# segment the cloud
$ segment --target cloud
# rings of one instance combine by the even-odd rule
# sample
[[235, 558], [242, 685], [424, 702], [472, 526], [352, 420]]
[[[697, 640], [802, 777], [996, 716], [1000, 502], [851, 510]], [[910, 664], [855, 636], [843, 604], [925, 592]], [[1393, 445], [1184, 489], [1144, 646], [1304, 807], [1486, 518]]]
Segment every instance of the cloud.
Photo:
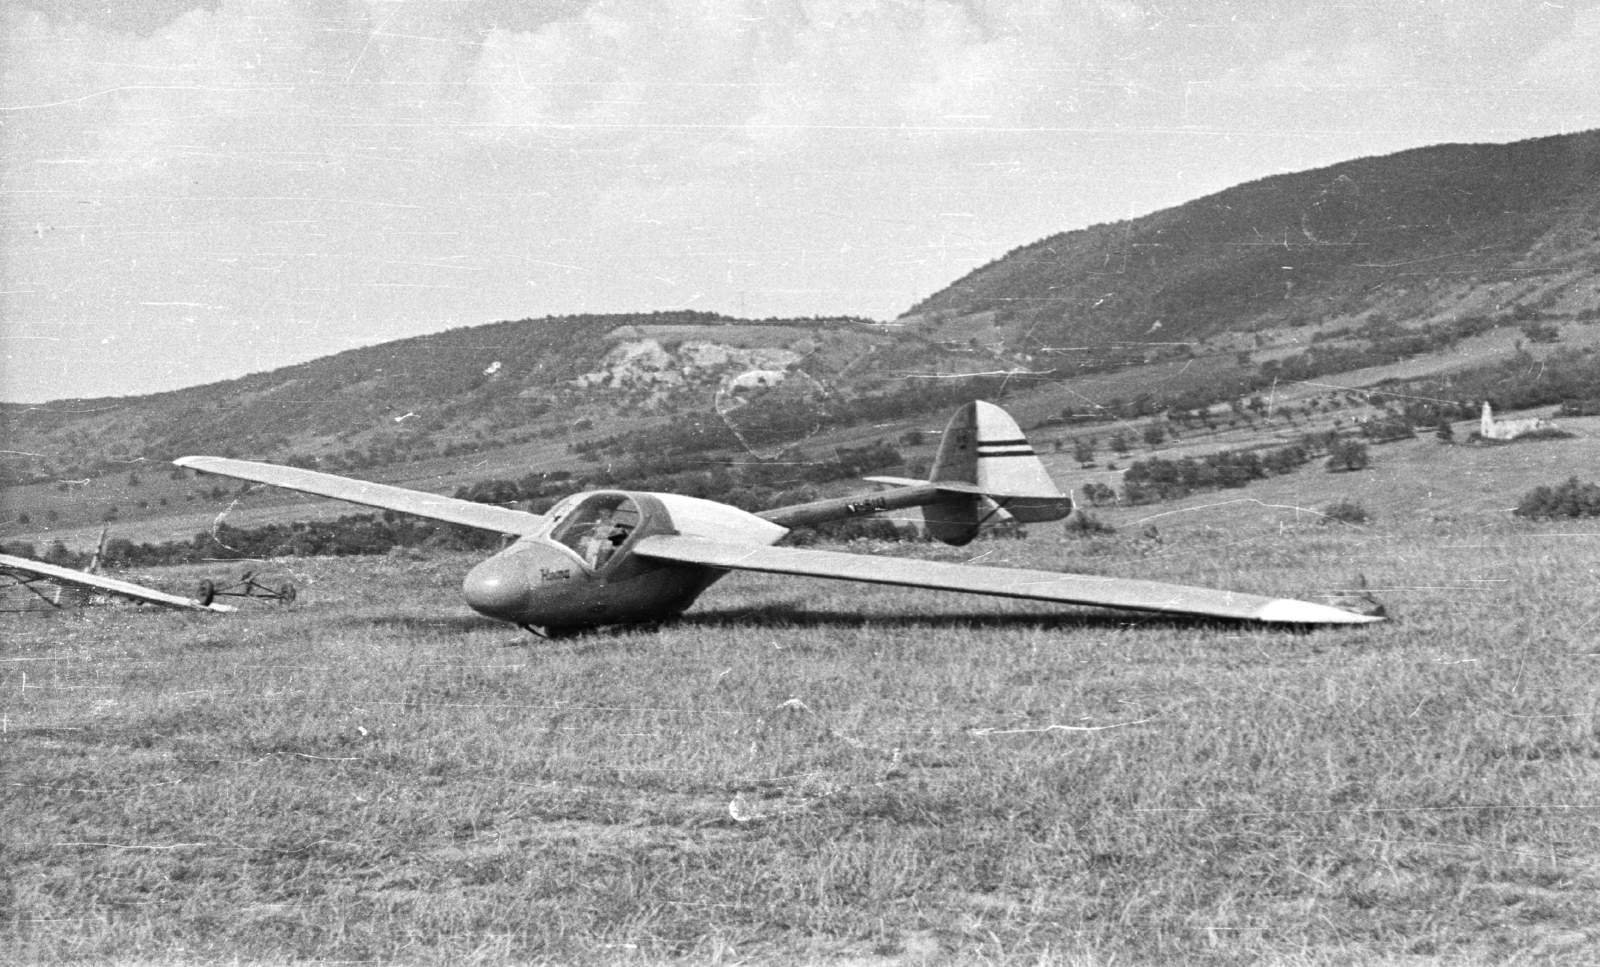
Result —
[[811, 142], [833, 146], [840, 131], [922, 130], [1046, 123], [1056, 118], [1073, 75], [1054, 68], [1082, 60], [1094, 33], [1056, 2], [1012, 4], [984, 17], [963, 3], [825, 2], [764, 3], [759, 0], [663, 0], [657, 3], [599, 2], [578, 17], [527, 31], [495, 30], [486, 38], [474, 81], [483, 131], [500, 138], [518, 132], [539, 137], [563, 130], [642, 141], [664, 132], [708, 131], [708, 137], [744, 139], [750, 146], [786, 150]]
[[1364, 40], [1330, 48], [1305, 48], [1288, 51], [1251, 72], [1253, 83], [1266, 88], [1295, 88], [1305, 90], [1336, 88], [1381, 88], [1391, 86], [1403, 73], [1404, 59], [1389, 42], [1379, 40]]
[[1600, 8], [1577, 12], [1570, 32], [1552, 41], [1529, 59], [1522, 71], [1522, 79], [1527, 82], [1568, 89], [1591, 100], [1600, 100]]

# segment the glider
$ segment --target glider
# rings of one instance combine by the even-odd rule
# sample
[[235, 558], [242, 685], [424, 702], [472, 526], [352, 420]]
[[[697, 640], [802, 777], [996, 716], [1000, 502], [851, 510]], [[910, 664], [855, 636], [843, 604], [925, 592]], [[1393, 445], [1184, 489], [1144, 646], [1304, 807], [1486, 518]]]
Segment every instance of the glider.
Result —
[[[145, 586], [84, 571], [79, 571], [25, 558], [0, 554], [0, 575], [10, 579], [10, 586], [20, 586], [31, 592], [52, 607], [61, 608], [63, 585], [92, 593], [112, 595], [143, 603], [184, 610], [230, 612], [238, 610], [233, 606], [212, 602], [208, 596], [205, 600], [190, 598], [153, 589]], [[35, 585], [42, 583], [55, 586], [55, 594], [47, 594]]]
[[675, 494], [602, 490], [572, 494], [541, 515], [297, 468], [211, 456], [187, 456], [173, 462], [182, 467], [514, 536], [514, 544], [472, 568], [463, 581], [463, 597], [476, 612], [543, 634], [604, 625], [652, 622], [683, 612], [718, 579], [735, 570], [829, 578], [1169, 614], [1300, 625], [1364, 623], [1381, 619], [1314, 603], [1122, 578], [946, 563], [773, 546], [793, 527], [918, 506], [931, 536], [953, 545], [966, 544], [998, 509], [1023, 523], [1058, 520], [1070, 515], [1074, 502], [1057, 488], [1014, 420], [999, 406], [977, 400], [958, 409], [945, 430], [928, 481], [903, 481], [889, 490], [778, 508], [757, 514], [717, 502]]

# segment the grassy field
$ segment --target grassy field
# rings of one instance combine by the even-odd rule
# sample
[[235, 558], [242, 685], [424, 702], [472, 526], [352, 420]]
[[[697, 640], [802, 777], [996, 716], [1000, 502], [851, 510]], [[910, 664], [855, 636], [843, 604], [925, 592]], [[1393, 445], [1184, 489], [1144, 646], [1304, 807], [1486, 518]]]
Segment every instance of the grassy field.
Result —
[[[1376, 627], [1304, 633], [1080, 612], [963, 597], [750, 575], [730, 576], [674, 625], [542, 643], [469, 613], [455, 593], [471, 557], [277, 561], [302, 587], [294, 609], [259, 604], [229, 618], [98, 607], [78, 616], [0, 615], [1, 947], [8, 962], [806, 963], [1363, 964], [1579, 963], [1600, 961], [1600, 649], [1595, 648], [1600, 521], [1525, 524], [1504, 512], [1525, 489], [1598, 464], [1588, 434], [1574, 441], [1485, 449], [1416, 441], [1377, 448], [1364, 475], [1307, 470], [1243, 490], [1100, 513], [1119, 533], [1084, 541], [1041, 526], [1025, 541], [984, 541], [966, 548], [858, 544], [854, 550], [1147, 577], [1313, 599], [1366, 577], [1397, 619]], [[1360, 500], [1375, 516], [1367, 526], [1323, 525], [1313, 509], [1340, 495]], [[187, 587], [200, 569], [150, 572], [152, 582]]]

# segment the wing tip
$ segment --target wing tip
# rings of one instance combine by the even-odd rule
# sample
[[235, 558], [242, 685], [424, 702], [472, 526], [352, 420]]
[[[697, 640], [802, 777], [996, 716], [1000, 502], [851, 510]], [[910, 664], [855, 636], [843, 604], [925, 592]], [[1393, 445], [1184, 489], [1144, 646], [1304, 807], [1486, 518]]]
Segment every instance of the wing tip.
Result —
[[1293, 599], [1273, 599], [1259, 609], [1255, 620], [1278, 624], [1322, 625], [1329, 624], [1366, 624], [1386, 620], [1382, 615], [1365, 615], [1330, 606]]

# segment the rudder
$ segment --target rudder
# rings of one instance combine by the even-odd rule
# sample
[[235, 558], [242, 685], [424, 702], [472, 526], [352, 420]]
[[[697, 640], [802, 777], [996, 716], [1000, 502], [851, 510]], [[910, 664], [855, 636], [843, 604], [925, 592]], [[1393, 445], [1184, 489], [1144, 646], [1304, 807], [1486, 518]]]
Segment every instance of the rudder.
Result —
[[973, 539], [982, 523], [995, 514], [995, 504], [1022, 524], [1062, 519], [1072, 512], [1073, 501], [1059, 490], [1014, 419], [997, 405], [976, 400], [960, 408], [947, 424], [928, 482], [951, 486], [938, 501], [923, 508], [929, 534], [946, 543], [961, 545]]

